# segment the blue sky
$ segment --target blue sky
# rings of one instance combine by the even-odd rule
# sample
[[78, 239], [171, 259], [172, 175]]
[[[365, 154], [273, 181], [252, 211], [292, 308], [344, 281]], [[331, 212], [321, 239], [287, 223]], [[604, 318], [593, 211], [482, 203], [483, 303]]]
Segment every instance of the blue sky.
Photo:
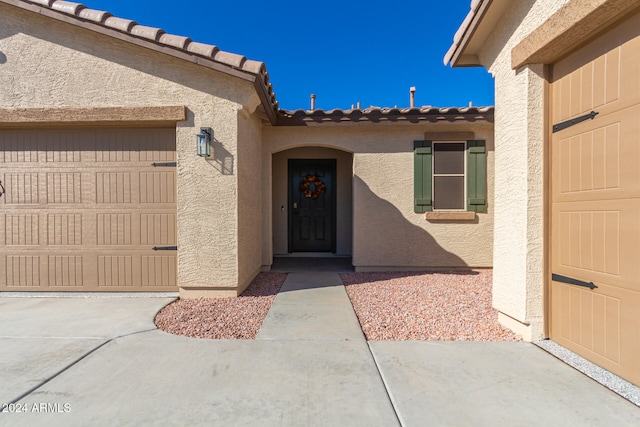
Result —
[[409, 87], [416, 86], [416, 104], [440, 107], [467, 106], [471, 100], [475, 106], [494, 105], [493, 79], [484, 68], [453, 69], [444, 66], [442, 60], [452, 41], [453, 35], [469, 10], [470, 0], [405, 0], [394, 2], [374, 0], [353, 0], [342, 2], [309, 2], [298, 0], [263, 1], [255, 0], [234, 1], [202, 0], [78, 0], [89, 8], [111, 11], [116, 16], [132, 19], [142, 25], [159, 27], [170, 33], [191, 37], [195, 41], [217, 45], [220, 49], [241, 54], [250, 59], [265, 61], [281, 108], [288, 109], [309, 108], [309, 94], [316, 93], [316, 108], [327, 109], [338, 108], [347, 109], [359, 102], [362, 106], [409, 107]]

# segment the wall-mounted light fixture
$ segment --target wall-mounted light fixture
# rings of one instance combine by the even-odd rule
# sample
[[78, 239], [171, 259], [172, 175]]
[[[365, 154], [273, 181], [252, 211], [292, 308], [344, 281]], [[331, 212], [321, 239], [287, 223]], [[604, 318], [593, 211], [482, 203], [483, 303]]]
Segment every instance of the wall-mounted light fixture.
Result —
[[197, 155], [203, 157], [209, 157], [211, 148], [212, 129], [208, 127], [201, 127], [200, 132], [197, 136]]

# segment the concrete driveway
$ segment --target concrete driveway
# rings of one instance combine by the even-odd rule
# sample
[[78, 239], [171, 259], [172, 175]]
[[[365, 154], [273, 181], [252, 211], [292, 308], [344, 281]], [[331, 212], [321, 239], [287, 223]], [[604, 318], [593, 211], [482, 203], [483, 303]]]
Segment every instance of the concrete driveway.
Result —
[[[203, 340], [169, 335], [154, 328], [153, 315], [172, 299], [156, 298], [0, 298], [0, 403], [12, 412], [0, 413], [0, 425], [14, 426], [97, 425], [346, 426], [503, 425], [516, 426], [549, 425], [640, 426], [640, 409], [537, 347], [526, 343], [426, 342], [367, 342], [354, 327], [355, 315], [348, 313], [345, 289], [329, 277], [292, 276], [279, 295], [256, 341]], [[335, 311], [341, 322], [320, 321], [332, 330], [325, 334], [317, 322]], [[301, 281], [314, 281], [323, 284], [305, 287]], [[285, 334], [289, 324], [291, 335]]]

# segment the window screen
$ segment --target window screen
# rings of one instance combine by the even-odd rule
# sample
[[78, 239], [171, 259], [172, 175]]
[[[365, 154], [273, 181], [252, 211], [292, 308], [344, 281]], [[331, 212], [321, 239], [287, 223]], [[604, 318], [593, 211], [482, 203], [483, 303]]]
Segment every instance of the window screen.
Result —
[[465, 142], [443, 143], [434, 143], [433, 150], [433, 208], [439, 210], [465, 210]]

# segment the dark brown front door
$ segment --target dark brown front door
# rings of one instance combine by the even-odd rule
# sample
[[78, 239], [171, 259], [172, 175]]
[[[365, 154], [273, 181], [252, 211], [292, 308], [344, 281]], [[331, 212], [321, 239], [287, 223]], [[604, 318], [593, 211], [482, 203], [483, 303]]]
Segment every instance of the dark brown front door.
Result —
[[336, 233], [335, 218], [336, 159], [289, 159], [288, 167], [289, 173], [289, 187], [288, 191], [289, 209], [289, 252], [335, 252]]

